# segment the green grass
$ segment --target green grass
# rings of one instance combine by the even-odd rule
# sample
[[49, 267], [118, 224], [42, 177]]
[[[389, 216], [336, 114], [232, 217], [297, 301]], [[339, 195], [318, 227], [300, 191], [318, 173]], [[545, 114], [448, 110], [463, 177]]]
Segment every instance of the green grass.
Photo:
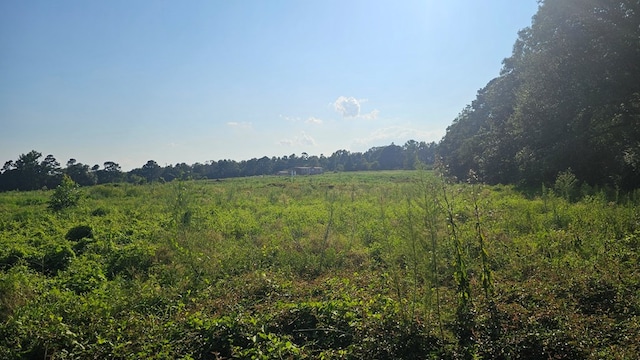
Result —
[[211, 181], [190, 181], [143, 185], [105, 185], [82, 188], [79, 205], [54, 212], [47, 208], [53, 191], [13, 192], [0, 194], [0, 358], [31, 359], [137, 358], [176, 359], [253, 358], [258, 359], [300, 358], [349, 359], [505, 358], [632, 359], [640, 357], [640, 279], [638, 251], [640, 247], [640, 205], [637, 193], [611, 201], [604, 192], [594, 192], [573, 203], [548, 191], [544, 196], [525, 196], [509, 186], [450, 185], [430, 172], [412, 171], [333, 173], [308, 177], [261, 177]]

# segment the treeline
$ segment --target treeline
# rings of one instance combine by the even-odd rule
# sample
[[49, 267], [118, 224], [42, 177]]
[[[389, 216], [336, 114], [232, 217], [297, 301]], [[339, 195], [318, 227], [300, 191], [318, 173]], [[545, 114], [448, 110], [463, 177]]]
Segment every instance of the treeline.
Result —
[[501, 74], [479, 91], [475, 100], [456, 117], [439, 146], [439, 152], [452, 174], [463, 180], [472, 169], [486, 183], [519, 183], [537, 186], [552, 182], [559, 173], [570, 171], [579, 179], [591, 185], [607, 185], [622, 188], [637, 188], [640, 178], [640, 1], [543, 0], [530, 26], [520, 31], [511, 56], [504, 60]]
[[303, 166], [310, 167], [321, 167], [326, 171], [355, 171], [378, 170], [415, 169], [421, 164], [430, 165], [435, 163], [437, 145], [433, 143], [419, 142], [410, 139], [402, 146], [393, 144], [386, 146], [372, 148], [365, 152], [352, 152], [345, 150], [336, 151], [330, 157], [311, 155], [306, 153], [270, 158], [266, 156], [243, 161], [223, 160], [192, 164], [180, 163], [174, 165], [160, 166], [155, 160], [150, 160], [139, 168], [124, 173], [118, 163], [111, 161], [104, 162], [103, 166], [82, 164], [75, 159], [69, 159], [64, 169], [52, 154], [42, 158], [42, 153], [33, 150], [26, 154], [19, 155], [18, 159], [6, 161], [0, 172], [0, 191], [23, 190], [31, 190], [57, 187], [65, 174], [81, 186], [120, 182], [141, 183], [159, 181], [171, 181], [175, 179], [214, 179], [275, 174], [281, 171]]

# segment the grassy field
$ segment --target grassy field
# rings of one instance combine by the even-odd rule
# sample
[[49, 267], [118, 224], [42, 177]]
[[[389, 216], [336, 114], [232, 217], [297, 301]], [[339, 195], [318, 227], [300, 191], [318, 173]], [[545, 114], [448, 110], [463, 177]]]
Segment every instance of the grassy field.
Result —
[[448, 184], [430, 171], [335, 173], [309, 177], [262, 177], [215, 181], [176, 181], [165, 184], [133, 185], [127, 183], [81, 188], [79, 205], [53, 212], [49, 206], [53, 191], [0, 193], [0, 358], [13, 359], [306, 359], [462, 359], [469, 358], [534, 359], [640, 359], [640, 192], [621, 196], [591, 189], [544, 189], [528, 197], [508, 186], [489, 187], [477, 184]]

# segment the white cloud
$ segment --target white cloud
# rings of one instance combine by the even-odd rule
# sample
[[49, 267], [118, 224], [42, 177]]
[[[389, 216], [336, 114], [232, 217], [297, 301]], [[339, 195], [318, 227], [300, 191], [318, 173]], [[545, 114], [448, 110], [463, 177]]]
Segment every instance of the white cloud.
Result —
[[285, 139], [278, 142], [278, 144], [285, 146], [316, 146], [316, 142], [314, 138], [307, 134], [303, 131], [304, 132], [301, 132], [299, 136], [296, 136], [291, 139]]
[[299, 121], [301, 119], [294, 117], [285, 116], [281, 114], [280, 113], [279, 117], [284, 120], [289, 122], [293, 122], [294, 123]]
[[375, 120], [377, 117], [379, 113], [379, 110], [375, 109], [369, 113], [361, 115], [359, 117], [366, 120]]
[[337, 112], [342, 114], [343, 117], [357, 117], [360, 112], [360, 102], [353, 97], [349, 97], [341, 96], [333, 104], [334, 108]]
[[303, 145], [316, 146], [316, 140], [310, 136], [304, 133], [304, 130], [302, 133], [302, 143]]
[[300, 141], [302, 145], [313, 146], [317, 145], [316, 144], [316, 141], [310, 136], [303, 132], [302, 132], [301, 136]]
[[281, 114], [280, 113], [279, 118], [285, 121], [292, 123], [301, 123], [303, 122], [307, 124], [320, 125], [323, 123], [323, 120], [313, 116], [311, 116], [306, 119], [300, 117], [296, 117], [286, 116]]
[[340, 96], [336, 101], [332, 104], [335, 111], [339, 113], [346, 118], [356, 118], [368, 120], [372, 120], [376, 119], [379, 113], [379, 110], [375, 109], [369, 113], [363, 114], [360, 113], [362, 104], [368, 101], [368, 99], [358, 99], [351, 97]]
[[309, 117], [305, 122], [309, 124], [320, 125], [324, 122], [321, 119], [313, 117]]
[[252, 123], [250, 122], [227, 122], [227, 126], [234, 127], [232, 128], [247, 129], [251, 129], [252, 127]]

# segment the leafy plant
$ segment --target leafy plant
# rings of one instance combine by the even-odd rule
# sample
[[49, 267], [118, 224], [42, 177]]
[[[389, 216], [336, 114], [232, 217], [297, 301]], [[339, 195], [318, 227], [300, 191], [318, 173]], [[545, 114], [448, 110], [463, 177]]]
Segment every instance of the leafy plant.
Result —
[[557, 176], [554, 184], [554, 188], [558, 195], [562, 197], [568, 201], [573, 201], [577, 195], [578, 187], [578, 181], [576, 177], [570, 168], [565, 171], [559, 172]]
[[72, 207], [77, 205], [80, 198], [80, 194], [78, 189], [78, 185], [68, 176], [65, 174], [62, 178], [60, 185], [57, 186], [49, 201], [48, 205], [51, 210], [56, 211], [60, 211], [67, 208]]
[[65, 238], [66, 239], [70, 241], [78, 241], [87, 238], [93, 238], [93, 232], [91, 227], [87, 225], [80, 225], [72, 228], [66, 233]]

